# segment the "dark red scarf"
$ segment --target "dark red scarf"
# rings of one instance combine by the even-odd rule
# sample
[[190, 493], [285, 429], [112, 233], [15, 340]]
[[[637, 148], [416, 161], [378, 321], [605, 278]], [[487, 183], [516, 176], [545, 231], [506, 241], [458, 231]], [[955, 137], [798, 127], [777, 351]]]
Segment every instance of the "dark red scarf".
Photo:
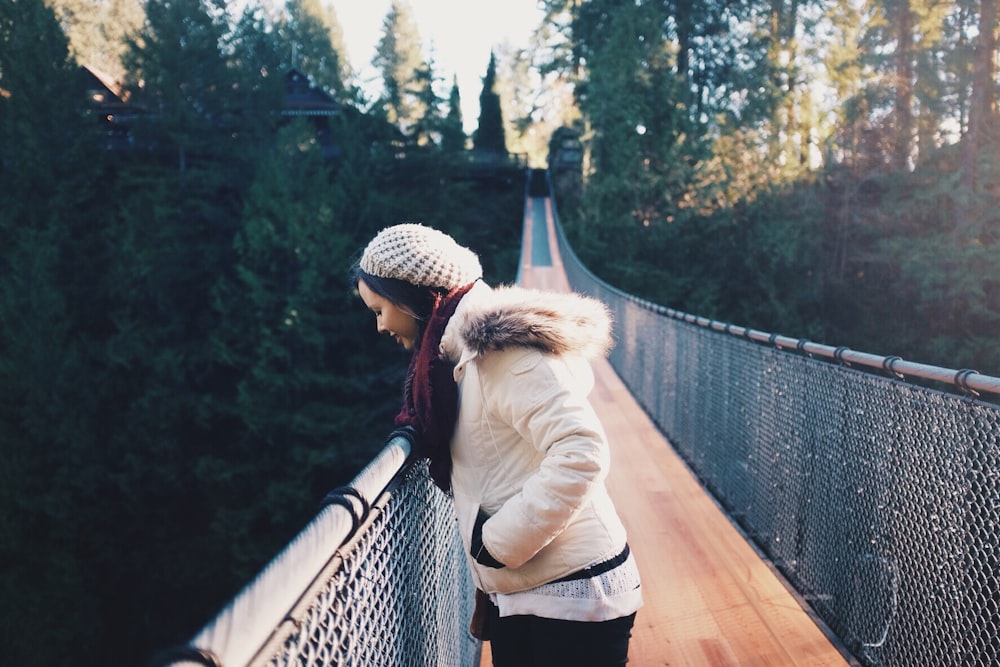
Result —
[[473, 287], [472, 283], [441, 296], [437, 299], [409, 365], [405, 383], [402, 409], [395, 419], [396, 426], [411, 425], [418, 433], [417, 455], [428, 458], [431, 478], [445, 492], [450, 491], [451, 458], [450, 443], [457, 419], [458, 389], [453, 376], [453, 365], [440, 356], [439, 347], [446, 326], [462, 298]]

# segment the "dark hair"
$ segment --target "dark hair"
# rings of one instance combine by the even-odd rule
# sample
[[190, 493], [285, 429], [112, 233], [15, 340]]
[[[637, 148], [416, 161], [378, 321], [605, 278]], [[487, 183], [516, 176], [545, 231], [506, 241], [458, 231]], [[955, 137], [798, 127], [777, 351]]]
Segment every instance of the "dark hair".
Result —
[[356, 263], [351, 269], [351, 279], [353, 284], [363, 280], [368, 288], [380, 296], [407, 310], [421, 322], [425, 322], [430, 316], [437, 299], [447, 291], [442, 288], [419, 286], [399, 279], [378, 277], [364, 272]]

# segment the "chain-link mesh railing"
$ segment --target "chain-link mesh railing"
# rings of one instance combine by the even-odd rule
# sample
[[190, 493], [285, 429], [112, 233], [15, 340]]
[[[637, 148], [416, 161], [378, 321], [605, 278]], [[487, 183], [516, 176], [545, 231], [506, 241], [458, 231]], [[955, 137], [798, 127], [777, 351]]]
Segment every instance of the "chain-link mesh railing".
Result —
[[451, 501], [430, 482], [425, 463], [406, 463], [411, 445], [405, 437], [393, 437], [380, 455], [347, 486], [329, 495], [328, 505], [264, 571], [189, 643], [160, 655], [155, 665], [178, 667], [185, 665], [254, 666], [477, 667], [482, 645], [467, 632], [474, 604], [474, 591], [455, 522]]
[[[643, 302], [606, 285], [581, 265], [558, 230], [563, 263], [573, 289], [605, 301], [613, 311], [617, 341], [610, 360], [623, 381], [694, 472], [747, 535], [862, 664], [872, 667], [988, 666], [1000, 662], [1000, 406], [975, 399], [976, 391], [1000, 392], [1000, 379], [832, 348], [707, 321]], [[904, 371], [924, 380], [950, 382], [950, 393], [904, 381], [898, 376]], [[857, 366], [873, 366], [876, 372], [862, 372]]]

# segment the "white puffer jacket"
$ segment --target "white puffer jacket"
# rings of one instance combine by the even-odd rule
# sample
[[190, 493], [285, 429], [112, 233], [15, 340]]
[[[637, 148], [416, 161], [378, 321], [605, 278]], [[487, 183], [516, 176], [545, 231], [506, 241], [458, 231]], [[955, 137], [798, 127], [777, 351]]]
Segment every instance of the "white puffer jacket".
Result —
[[[604, 355], [611, 346], [610, 319], [602, 303], [579, 295], [541, 292], [511, 286], [493, 289], [479, 282], [462, 300], [442, 336], [441, 353], [454, 363], [460, 398], [457, 425], [451, 445], [453, 464], [451, 483], [459, 526], [477, 587], [487, 592], [511, 593], [533, 588], [614, 556], [623, 550], [627, 535], [604, 485], [610, 460], [607, 436], [587, 397], [595, 382], [589, 360]], [[490, 517], [482, 527], [482, 545], [504, 568], [485, 567], [469, 555], [473, 531], [480, 509]]]

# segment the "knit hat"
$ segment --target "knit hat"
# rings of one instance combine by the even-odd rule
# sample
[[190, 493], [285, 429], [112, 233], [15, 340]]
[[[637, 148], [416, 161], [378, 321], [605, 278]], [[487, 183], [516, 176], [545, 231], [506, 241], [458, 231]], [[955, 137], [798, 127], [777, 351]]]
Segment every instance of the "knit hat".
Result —
[[460, 245], [450, 236], [433, 228], [415, 223], [404, 223], [383, 229], [369, 243], [363, 252], [359, 265], [362, 271], [375, 277], [397, 279], [419, 286], [446, 288], [450, 290], [469, 284], [482, 277], [482, 269], [477, 255], [469, 249]]

